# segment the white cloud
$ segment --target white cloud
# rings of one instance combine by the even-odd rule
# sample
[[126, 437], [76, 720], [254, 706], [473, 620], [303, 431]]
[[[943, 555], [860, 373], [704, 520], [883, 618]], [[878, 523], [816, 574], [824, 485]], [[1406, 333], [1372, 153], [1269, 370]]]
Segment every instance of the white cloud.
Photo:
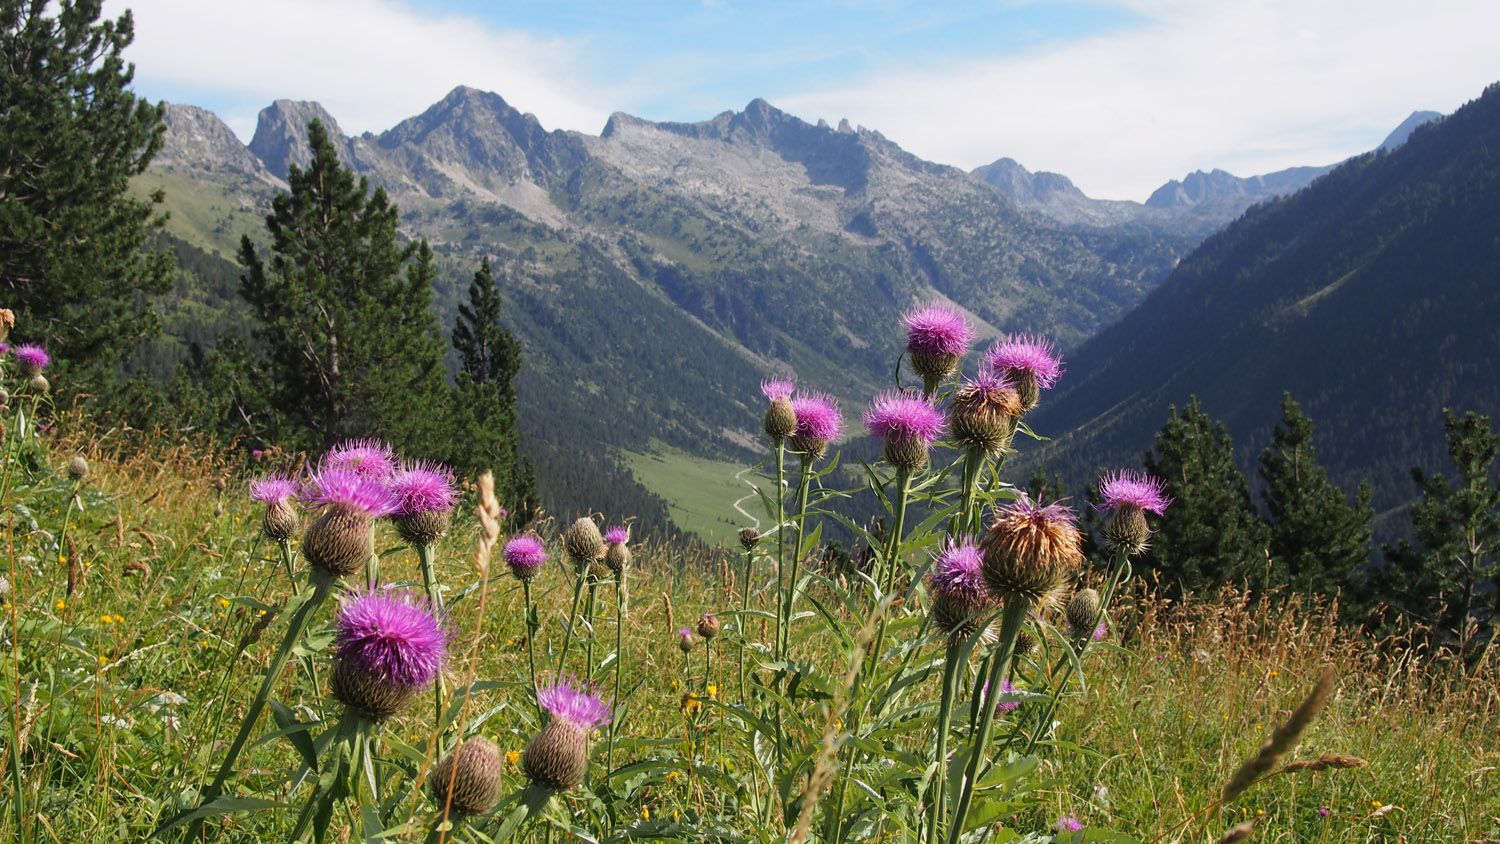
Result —
[[831, 90], [794, 92], [772, 99], [777, 105], [810, 117], [843, 117], [878, 130], [919, 156], [968, 168], [1008, 155], [1030, 168], [1063, 172], [1093, 196], [1143, 199], [1152, 188], [1192, 170], [1219, 167], [1243, 176], [1295, 165], [1330, 163], [1373, 146], [1413, 109], [1451, 111], [1500, 78], [1500, 3], [1493, 0], [1261, 0], [1252, 3], [1215, 0], [1120, 0], [1147, 21], [1112, 32], [1005, 57], [951, 61], [935, 67], [891, 67]]
[[184, 102], [214, 106], [242, 139], [249, 140], [258, 109], [279, 98], [318, 100], [347, 132], [380, 131], [421, 112], [459, 84], [500, 92], [515, 108], [536, 114], [546, 128], [566, 128], [597, 133], [612, 109], [606, 106], [621, 92], [585, 80], [574, 68], [583, 42], [540, 38], [517, 32], [500, 31], [469, 17], [430, 14], [391, 0], [233, 0], [110, 0], [105, 11], [111, 18], [129, 6], [136, 19], [136, 39], [126, 54], [137, 66], [137, 86], [150, 97], [165, 89]]

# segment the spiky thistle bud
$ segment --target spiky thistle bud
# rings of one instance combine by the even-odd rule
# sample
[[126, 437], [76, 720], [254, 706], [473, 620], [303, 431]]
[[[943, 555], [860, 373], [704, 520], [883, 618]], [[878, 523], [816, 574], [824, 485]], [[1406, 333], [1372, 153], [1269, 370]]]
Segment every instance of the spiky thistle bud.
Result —
[[251, 498], [266, 505], [262, 521], [263, 534], [274, 542], [287, 542], [294, 534], [300, 523], [299, 515], [292, 502], [297, 493], [297, 484], [285, 476], [274, 475], [251, 482], [250, 489]]
[[1166, 494], [1164, 481], [1142, 472], [1120, 470], [1105, 475], [1100, 479], [1098, 509], [1108, 514], [1103, 533], [1106, 542], [1112, 551], [1129, 556], [1137, 555], [1147, 549], [1152, 531], [1144, 514], [1148, 511], [1162, 516], [1172, 501]]
[[1083, 562], [1082, 538], [1076, 526], [1072, 511], [1057, 502], [1043, 507], [1024, 496], [1018, 500], [997, 509], [982, 543], [985, 578], [993, 593], [1003, 601], [1021, 601], [1033, 607], [1041, 607], [1055, 601], [1061, 589]]
[[39, 373], [31, 377], [29, 384], [30, 388], [35, 392], [41, 394], [47, 394], [50, 390], [50, 384], [47, 378], [43, 375]]
[[435, 766], [428, 779], [429, 791], [439, 806], [448, 806], [463, 813], [478, 814], [489, 811], [498, 800], [501, 788], [502, 762], [498, 747], [488, 739], [481, 736], [475, 736], [466, 740], [446, 756]]
[[1018, 633], [1014, 649], [1014, 653], [1016, 657], [1028, 655], [1036, 649], [1038, 643], [1036, 637], [1027, 629], [1023, 627]]
[[965, 381], [953, 395], [949, 421], [954, 440], [967, 450], [981, 452], [992, 457], [999, 457], [1010, 447], [1022, 409], [1021, 397], [1012, 384], [999, 374], [984, 369], [975, 379]]
[[706, 640], [710, 641], [716, 637], [721, 632], [721, 623], [717, 616], [711, 613], [703, 613], [698, 620], [696, 628], [699, 635]]
[[738, 533], [738, 538], [742, 548], [746, 551], [751, 551], [759, 544], [761, 537], [758, 531], [755, 528], [747, 527], [741, 529]]
[[779, 444], [783, 439], [793, 434], [796, 428], [796, 417], [791, 398], [796, 382], [788, 376], [761, 381], [761, 390], [769, 404], [763, 419], [763, 430], [773, 443]]
[[632, 561], [632, 554], [628, 545], [629, 537], [629, 529], [622, 525], [613, 525], [605, 532], [604, 539], [607, 545], [604, 561], [607, 568], [618, 581], [623, 578]]
[[347, 576], [361, 569], [373, 553], [373, 519], [391, 514], [397, 505], [390, 493], [380, 482], [357, 474], [349, 469], [324, 468], [316, 474], [304, 495], [306, 502], [321, 509], [318, 518], [308, 527], [303, 540], [303, 552], [311, 565], [336, 576]]
[[1064, 616], [1075, 635], [1091, 633], [1099, 616], [1101, 605], [1101, 597], [1098, 591], [1092, 588], [1085, 588], [1074, 592], [1065, 606]]
[[677, 642], [679, 650], [685, 654], [690, 652], [695, 646], [696, 642], [695, 633], [691, 628], [683, 627], [678, 631]]
[[610, 706], [597, 696], [592, 686], [578, 684], [575, 679], [566, 677], [538, 690], [537, 699], [543, 710], [549, 713], [550, 719], [544, 728], [529, 742], [522, 755], [522, 768], [533, 783], [559, 790], [569, 790], [581, 784], [587, 772], [589, 734], [609, 722], [613, 716]]
[[581, 572], [597, 562], [604, 550], [604, 541], [597, 525], [591, 517], [579, 517], [563, 532], [563, 542], [564, 548], [575, 569]]

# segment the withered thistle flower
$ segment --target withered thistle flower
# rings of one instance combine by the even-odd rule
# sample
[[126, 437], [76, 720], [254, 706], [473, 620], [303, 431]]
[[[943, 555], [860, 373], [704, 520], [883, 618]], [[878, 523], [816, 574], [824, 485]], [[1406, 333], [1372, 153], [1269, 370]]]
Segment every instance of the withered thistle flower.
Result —
[[447, 634], [424, 601], [410, 592], [364, 592], [348, 600], [337, 614], [334, 647], [337, 660], [330, 684], [336, 699], [376, 721], [391, 717], [434, 681], [441, 670], [446, 653]]
[[273, 475], [250, 482], [250, 498], [266, 505], [262, 521], [262, 529], [265, 536], [273, 541], [284, 542], [291, 538], [299, 526], [300, 518], [292, 502], [298, 491], [296, 483], [284, 476]]
[[774, 443], [779, 443], [794, 432], [796, 427], [796, 418], [791, 397], [795, 389], [795, 380], [788, 376], [761, 381], [761, 392], [770, 403], [763, 419], [763, 430]]
[[907, 351], [914, 369], [923, 379], [925, 391], [929, 393], [940, 383], [955, 373], [963, 357], [967, 353], [975, 335], [965, 316], [957, 311], [938, 305], [930, 305], [909, 311], [902, 320], [907, 332]]
[[703, 613], [698, 620], [696, 628], [699, 635], [706, 640], [710, 641], [716, 637], [721, 632], [721, 621], [713, 613]]
[[6, 308], [0, 308], [0, 342], [7, 340], [10, 332], [14, 327], [15, 323], [15, 316], [13, 310]]
[[488, 739], [481, 736], [473, 736], [465, 741], [441, 760], [433, 769], [428, 780], [429, 792], [440, 807], [447, 805], [461, 813], [479, 814], [489, 811], [499, 799], [502, 776], [502, 762], [498, 747]]
[[579, 517], [562, 534], [564, 549], [576, 569], [581, 572], [596, 562], [604, 551], [604, 540], [597, 525], [591, 517]]
[[948, 421], [955, 441], [967, 450], [998, 457], [1010, 447], [1016, 428], [1016, 424], [1023, 411], [1019, 394], [1013, 385], [1001, 375], [984, 369], [972, 380], [966, 379], [953, 395]]
[[1008, 336], [995, 344], [985, 353], [985, 365], [993, 371], [1007, 378], [1016, 388], [1024, 410], [1029, 411], [1038, 403], [1041, 390], [1050, 389], [1055, 385], [1062, 372], [1062, 359], [1056, 354], [1053, 344], [1044, 338], [1023, 334]]
[[580, 683], [573, 677], [561, 677], [555, 682], [538, 690], [537, 699], [542, 709], [550, 715], [548, 723], [528, 744], [522, 755], [522, 766], [529, 779], [534, 783], [558, 790], [569, 790], [581, 784], [587, 771], [589, 734], [610, 722], [612, 715], [611, 707], [598, 696], [593, 686]]
[[1139, 555], [1148, 547], [1151, 529], [1145, 516], [1146, 511], [1162, 516], [1173, 500], [1166, 494], [1164, 481], [1143, 472], [1127, 470], [1119, 470], [1102, 476], [1099, 483], [1100, 511], [1109, 514], [1104, 529], [1106, 544], [1114, 551], [1131, 556]]
[[90, 466], [84, 455], [75, 455], [70, 462], [67, 470], [70, 478], [76, 481], [82, 481], [86, 479], [90, 473]]
[[758, 531], [750, 526], [742, 529], [738, 533], [738, 538], [742, 548], [747, 551], [753, 550], [759, 544], [761, 537]]
[[303, 552], [311, 565], [336, 576], [347, 576], [361, 569], [373, 552], [372, 520], [391, 514], [398, 504], [381, 482], [346, 469], [324, 468], [315, 475], [304, 495], [305, 501], [321, 510], [320, 515], [307, 529], [303, 543]]
[[451, 523], [452, 511], [457, 502], [457, 494], [453, 487], [453, 475], [444, 468], [430, 463], [418, 462], [403, 467], [389, 475], [386, 480], [386, 485], [396, 502], [396, 508], [392, 515], [392, 522], [403, 539], [414, 546], [431, 545], [447, 533]]
[[1042, 506], [1024, 497], [997, 509], [981, 545], [984, 556], [984, 576], [993, 593], [1004, 602], [1021, 601], [1033, 607], [1042, 607], [1056, 600], [1061, 590], [1083, 563], [1082, 538], [1075, 524], [1073, 511], [1058, 503]]

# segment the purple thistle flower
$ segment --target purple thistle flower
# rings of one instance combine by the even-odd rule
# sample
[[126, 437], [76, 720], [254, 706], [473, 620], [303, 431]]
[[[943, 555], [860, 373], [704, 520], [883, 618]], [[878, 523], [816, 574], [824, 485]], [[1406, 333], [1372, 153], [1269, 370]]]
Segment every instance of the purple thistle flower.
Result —
[[436, 464], [418, 462], [404, 466], [390, 475], [385, 484], [397, 503], [396, 516], [409, 516], [427, 513], [449, 513], [457, 503], [457, 494], [452, 485], [453, 479], [450, 472]]
[[821, 441], [826, 443], [837, 439], [843, 432], [844, 422], [836, 401], [827, 394], [818, 393], [798, 397], [791, 402], [796, 419], [795, 437]]
[[927, 401], [917, 396], [898, 391], [889, 391], [876, 396], [862, 418], [870, 433], [891, 442], [902, 444], [916, 442], [928, 447], [942, 433], [944, 426], [944, 415]]
[[1332, 814], [1332, 810], [1326, 806], [1320, 806], [1317, 810], [1318, 814], [1322, 817], [1327, 818]]
[[907, 350], [915, 354], [961, 357], [967, 353], [975, 335], [966, 317], [957, 311], [938, 305], [929, 305], [909, 311], [902, 319], [907, 332]]
[[983, 555], [977, 544], [970, 538], [958, 539], [949, 538], [946, 544], [937, 556], [930, 577], [930, 582], [934, 592], [952, 597], [973, 600], [983, 597], [988, 591], [983, 576]]
[[[1013, 697], [1017, 690], [1009, 678], [1005, 678], [1001, 680], [1000, 690], [995, 707], [996, 714], [1004, 713], [1013, 711], [1020, 707], [1020, 701]], [[984, 687], [984, 693], [988, 693], [990, 684], [986, 683]]]
[[0, 342], [0, 357], [6, 356], [10, 354], [11, 347], [8, 343]]
[[377, 439], [356, 439], [339, 443], [329, 450], [324, 456], [321, 464], [323, 468], [347, 469], [364, 477], [382, 481], [391, 476], [397, 469], [397, 459], [390, 446]]
[[407, 591], [362, 593], [347, 601], [337, 613], [335, 647], [338, 658], [365, 674], [379, 676], [394, 684], [411, 688], [422, 687], [432, 682], [441, 669], [446, 651], [447, 635], [424, 601]]
[[1102, 503], [1098, 508], [1103, 511], [1112, 511], [1128, 506], [1162, 515], [1172, 502], [1166, 491], [1164, 481], [1141, 471], [1118, 470], [1102, 476], [1099, 485], [1099, 492]]
[[1083, 823], [1075, 816], [1070, 815], [1066, 815], [1059, 818], [1054, 825], [1053, 830], [1058, 833], [1071, 832], [1078, 832], [1084, 829]]
[[621, 525], [611, 525], [604, 533], [604, 538], [605, 542], [611, 545], [625, 543], [629, 541], [630, 536], [628, 527]]
[[768, 401], [776, 401], [789, 399], [794, 391], [796, 386], [794, 377], [788, 376], [779, 376], [771, 379], [762, 380], [760, 386], [762, 393]]
[[1096, 642], [1101, 641], [1107, 637], [1109, 633], [1109, 627], [1106, 621], [1101, 620], [1096, 627], [1092, 635], [1092, 641]]
[[612, 708], [598, 696], [593, 685], [579, 682], [575, 677], [564, 675], [551, 684], [537, 689], [537, 702], [553, 717], [590, 732], [597, 729], [612, 721]]
[[16, 346], [13, 351], [18, 364], [30, 374], [38, 374], [50, 364], [50, 356], [42, 346], [33, 344]]
[[381, 517], [393, 514], [399, 506], [399, 502], [381, 482], [347, 468], [324, 467], [315, 474], [303, 492], [303, 499], [312, 506], [332, 506], [346, 508], [369, 517]]
[[504, 545], [503, 556], [506, 563], [519, 578], [522, 572], [529, 574], [544, 564], [548, 558], [543, 540], [533, 532], [511, 537]]
[[252, 500], [267, 504], [278, 504], [298, 496], [298, 486], [296, 482], [282, 475], [270, 475], [264, 478], [252, 481], [250, 485], [250, 496]]
[[1032, 335], [1010, 335], [994, 344], [984, 355], [985, 364], [990, 368], [1007, 375], [1023, 374], [1031, 376], [1040, 388], [1049, 389], [1054, 386], [1062, 371], [1062, 362], [1050, 340]]

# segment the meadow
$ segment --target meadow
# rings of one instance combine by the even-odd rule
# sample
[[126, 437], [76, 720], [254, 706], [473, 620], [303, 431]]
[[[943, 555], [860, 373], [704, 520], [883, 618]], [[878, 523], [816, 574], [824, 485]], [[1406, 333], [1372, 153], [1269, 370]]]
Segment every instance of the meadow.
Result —
[[[78, 410], [51, 409], [45, 396], [18, 384], [6, 409], [2, 501], [7, 554], [2, 650], [6, 769], [0, 837], [21, 841], [223, 840], [290, 840], [309, 834], [301, 821], [323, 793], [328, 816], [312, 823], [327, 840], [596, 841], [1235, 841], [1237, 823], [1258, 841], [1500, 841], [1500, 658], [1491, 652], [1465, 667], [1400, 638], [1377, 640], [1336, 626], [1332, 608], [1291, 596], [1205, 595], [1174, 602], [1128, 574], [1111, 590], [1118, 566], [1093, 566], [1078, 576], [1104, 593], [1105, 636], [1070, 635], [1062, 604], [1003, 625], [997, 642], [933, 630], [934, 582], [922, 576], [945, 548], [944, 524], [1015, 504], [1015, 491], [997, 479], [965, 486], [965, 463], [868, 470], [897, 527], [896, 539], [865, 532], [873, 568], [833, 568], [817, 561], [818, 521], [841, 518], [825, 506], [848, 492], [821, 488], [821, 469], [786, 478], [803, 503], [784, 520], [803, 573], [783, 579], [770, 531], [718, 550], [634, 540], [620, 575], [569, 560], [576, 523], [533, 523], [550, 556], [526, 589], [502, 562], [505, 543], [473, 480], [459, 482], [453, 526], [424, 556], [385, 518], [374, 523], [374, 557], [341, 587], [344, 606], [358, 599], [365, 574], [446, 603], [447, 654], [435, 713], [428, 692], [373, 726], [352, 760], [337, 753], [347, 712], [327, 691], [339, 632], [326, 609], [292, 645], [268, 703], [221, 794], [208, 787], [309, 589], [300, 530], [280, 546], [263, 534], [265, 507], [247, 495], [247, 483], [271, 470], [301, 469], [307, 456], [243, 452], [160, 432], [94, 431]], [[587, 744], [584, 782], [540, 789], [528, 746], [563, 716], [544, 717], [532, 694], [561, 668], [613, 709]], [[428, 776], [464, 736], [493, 741], [498, 804], [465, 814], [433, 796]], [[934, 735], [953, 716], [945, 812], [932, 812]], [[1269, 759], [1261, 744], [1300, 718], [1315, 685], [1327, 700]], [[1260, 754], [1253, 785], [1220, 804], [1226, 785]], [[1006, 678], [1006, 697], [992, 698], [979, 682], [986, 669]], [[902, 533], [905, 492], [927, 497]], [[939, 681], [950, 663], [959, 669], [950, 708]], [[908, 561], [909, 578], [883, 562]], [[995, 748], [975, 762], [970, 746]], [[757, 468], [774, 479], [775, 458]]]

